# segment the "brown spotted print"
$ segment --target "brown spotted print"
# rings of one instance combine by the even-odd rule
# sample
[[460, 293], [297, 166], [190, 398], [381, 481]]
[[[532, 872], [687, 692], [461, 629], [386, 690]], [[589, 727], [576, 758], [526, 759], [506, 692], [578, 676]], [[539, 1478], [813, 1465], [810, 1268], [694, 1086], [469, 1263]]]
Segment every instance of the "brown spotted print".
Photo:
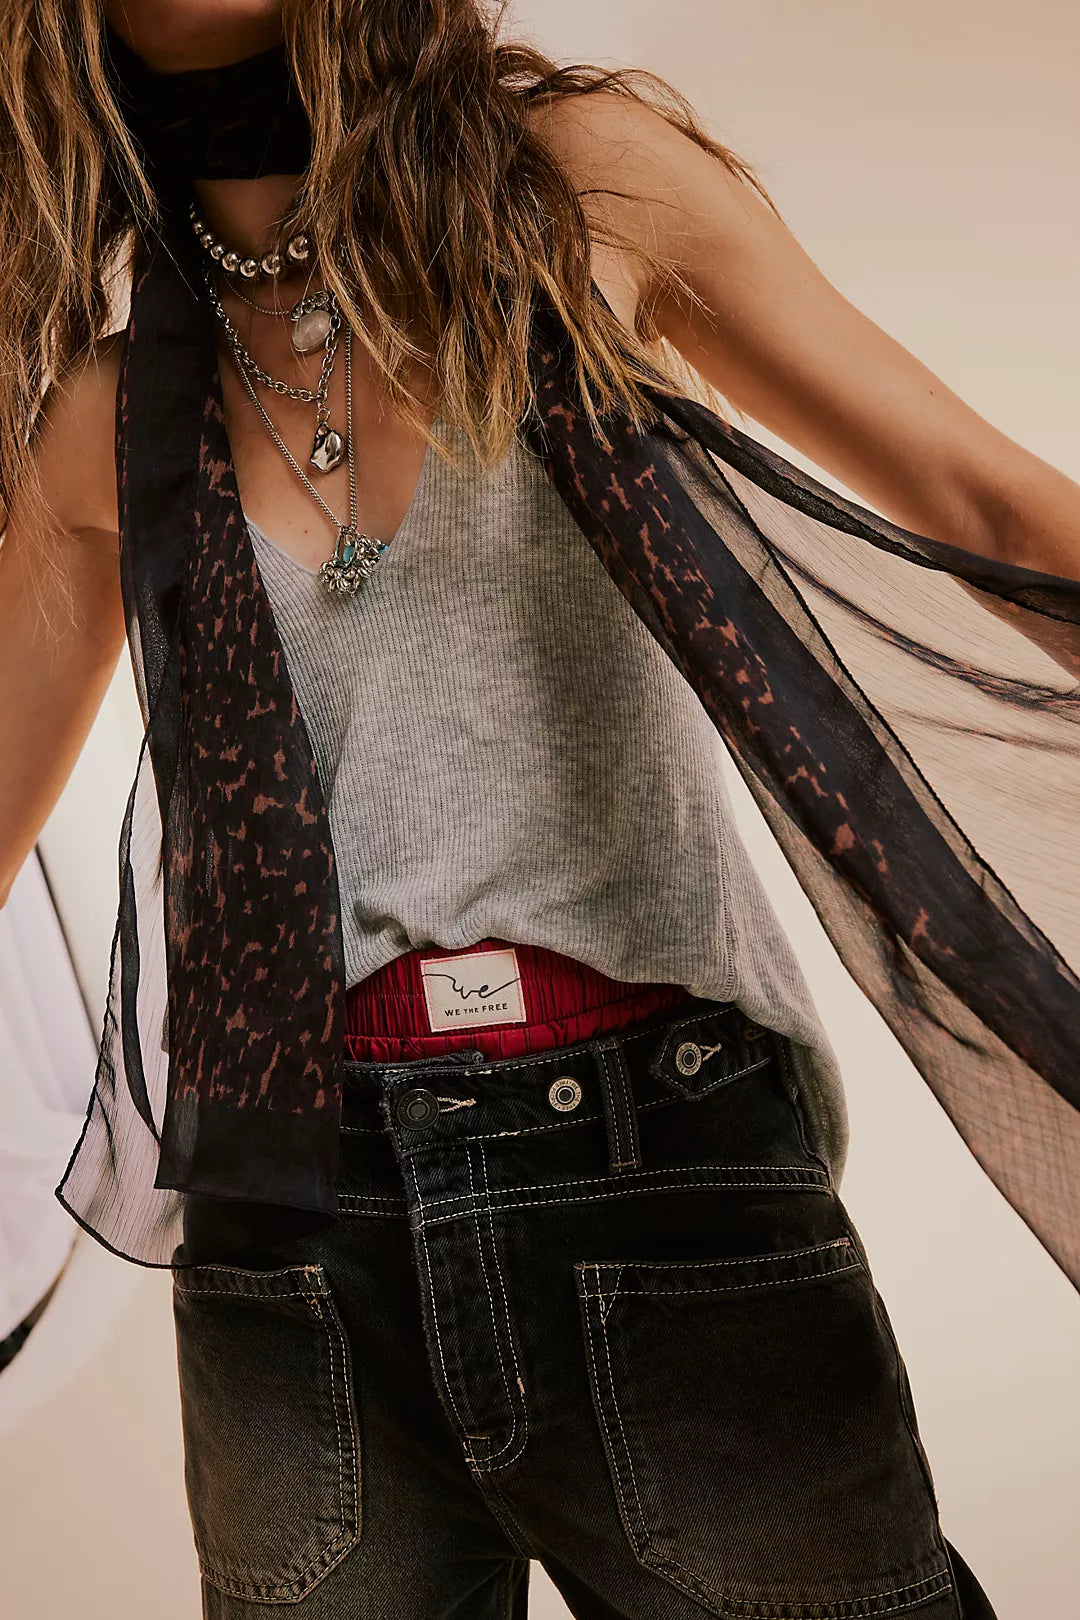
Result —
[[[997, 562], [907, 532], [831, 492], [696, 402], [655, 393], [656, 423], [642, 435], [617, 417], [594, 435], [579, 396], [567, 337], [550, 305], [534, 310], [533, 376], [537, 401], [521, 431], [615, 583], [698, 695], [844, 964], [881, 1014], [988, 1174], [1074, 1281], [1080, 1280], [1080, 875], [1074, 831], [1080, 798], [1080, 584]], [[334, 856], [308, 738], [243, 522], [221, 413], [211, 331], [190, 246], [179, 231], [145, 265], [136, 285], [118, 413], [125, 599], [154, 787], [142, 759], [121, 838], [121, 904], [95, 1096], [59, 1196], [105, 1243], [149, 1264], [168, 1264], [186, 1190], [332, 1210], [344, 989]], [[154, 1045], [167, 982], [168, 1055]]]

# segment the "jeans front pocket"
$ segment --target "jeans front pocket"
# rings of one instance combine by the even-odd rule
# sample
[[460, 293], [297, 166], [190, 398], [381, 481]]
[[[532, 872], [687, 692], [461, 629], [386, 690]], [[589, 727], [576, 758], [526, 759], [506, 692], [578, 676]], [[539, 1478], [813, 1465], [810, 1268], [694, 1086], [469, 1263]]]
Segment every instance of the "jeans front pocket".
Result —
[[576, 1272], [593, 1398], [623, 1525], [639, 1561], [729, 1620], [852, 1620], [897, 1613], [950, 1591], [951, 1581], [932, 1482], [908, 1420], [901, 1389], [903, 1370], [874, 1285], [850, 1236], [785, 1251], [723, 1260], [579, 1263]]
[[300, 1600], [356, 1543], [360, 1534], [360, 1450], [348, 1343], [322, 1267], [310, 1264], [263, 1272], [225, 1265], [199, 1265], [173, 1270], [173, 1294], [185, 1453], [185, 1479], [200, 1567], [206, 1580], [226, 1593], [251, 1599], [284, 1602]]

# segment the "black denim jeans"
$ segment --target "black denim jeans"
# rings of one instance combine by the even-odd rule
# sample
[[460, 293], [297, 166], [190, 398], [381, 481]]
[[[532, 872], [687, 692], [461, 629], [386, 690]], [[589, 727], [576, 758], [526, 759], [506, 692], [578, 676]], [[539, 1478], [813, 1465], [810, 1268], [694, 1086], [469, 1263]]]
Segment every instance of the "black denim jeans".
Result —
[[807, 1139], [785, 1041], [726, 1003], [703, 1003], [624, 1032], [530, 1058], [487, 1061], [478, 1053], [384, 1065], [348, 1065], [338, 1221], [193, 1197], [174, 1286], [189, 1500], [202, 1569], [205, 1616], [265, 1620], [269, 1605], [311, 1620], [493, 1620], [526, 1615], [529, 1559], [542, 1563], [575, 1616], [825, 1620], [913, 1614], [921, 1620], [994, 1620], [989, 1600], [943, 1533], [905, 1369], [858, 1234]]

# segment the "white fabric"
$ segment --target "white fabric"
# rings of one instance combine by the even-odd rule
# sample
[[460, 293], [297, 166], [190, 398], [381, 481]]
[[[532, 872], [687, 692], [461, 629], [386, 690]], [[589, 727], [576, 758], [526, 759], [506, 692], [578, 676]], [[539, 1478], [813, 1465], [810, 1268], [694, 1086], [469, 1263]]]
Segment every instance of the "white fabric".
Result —
[[24, 865], [0, 914], [0, 1339], [10, 1335], [54, 1282], [70, 1251], [77, 1230], [53, 1194], [82, 1126], [95, 1068], [95, 1043], [59, 919], [36, 853]]

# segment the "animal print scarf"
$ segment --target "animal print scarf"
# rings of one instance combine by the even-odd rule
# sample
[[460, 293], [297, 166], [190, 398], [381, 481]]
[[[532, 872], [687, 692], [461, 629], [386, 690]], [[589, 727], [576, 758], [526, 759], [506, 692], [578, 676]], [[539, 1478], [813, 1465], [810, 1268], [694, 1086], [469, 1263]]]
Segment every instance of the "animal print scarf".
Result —
[[[655, 421], [641, 434], [616, 415], [596, 437], [581, 405], [568, 337], [553, 309], [538, 300], [533, 313], [534, 407], [520, 431], [617, 586], [699, 697], [847, 970], [885, 1020], [980, 1164], [1068, 1275], [1080, 1284], [1080, 613], [1080, 582], [1013, 566], [908, 532], [831, 491], [694, 400], [654, 392]], [[183, 1198], [192, 1191], [333, 1211], [342, 1075], [344, 969], [334, 851], [316, 765], [242, 515], [223, 413], [212, 326], [184, 204], [184, 108], [199, 103], [204, 130], [224, 86], [239, 147], [202, 140], [197, 173], [261, 172], [243, 146], [282, 70], [279, 52], [202, 78], [202, 97], [173, 96], [166, 113], [173, 161], [158, 172], [165, 224], [136, 267], [116, 414], [123, 594], [145, 734], [121, 832], [119, 911], [96, 1080], [85, 1127], [57, 1196], [103, 1242], [144, 1264], [167, 1265], [180, 1238]], [[146, 72], [128, 56], [123, 65], [133, 129], [150, 142], [135, 113]], [[284, 172], [302, 171], [296, 125], [270, 145]]]

